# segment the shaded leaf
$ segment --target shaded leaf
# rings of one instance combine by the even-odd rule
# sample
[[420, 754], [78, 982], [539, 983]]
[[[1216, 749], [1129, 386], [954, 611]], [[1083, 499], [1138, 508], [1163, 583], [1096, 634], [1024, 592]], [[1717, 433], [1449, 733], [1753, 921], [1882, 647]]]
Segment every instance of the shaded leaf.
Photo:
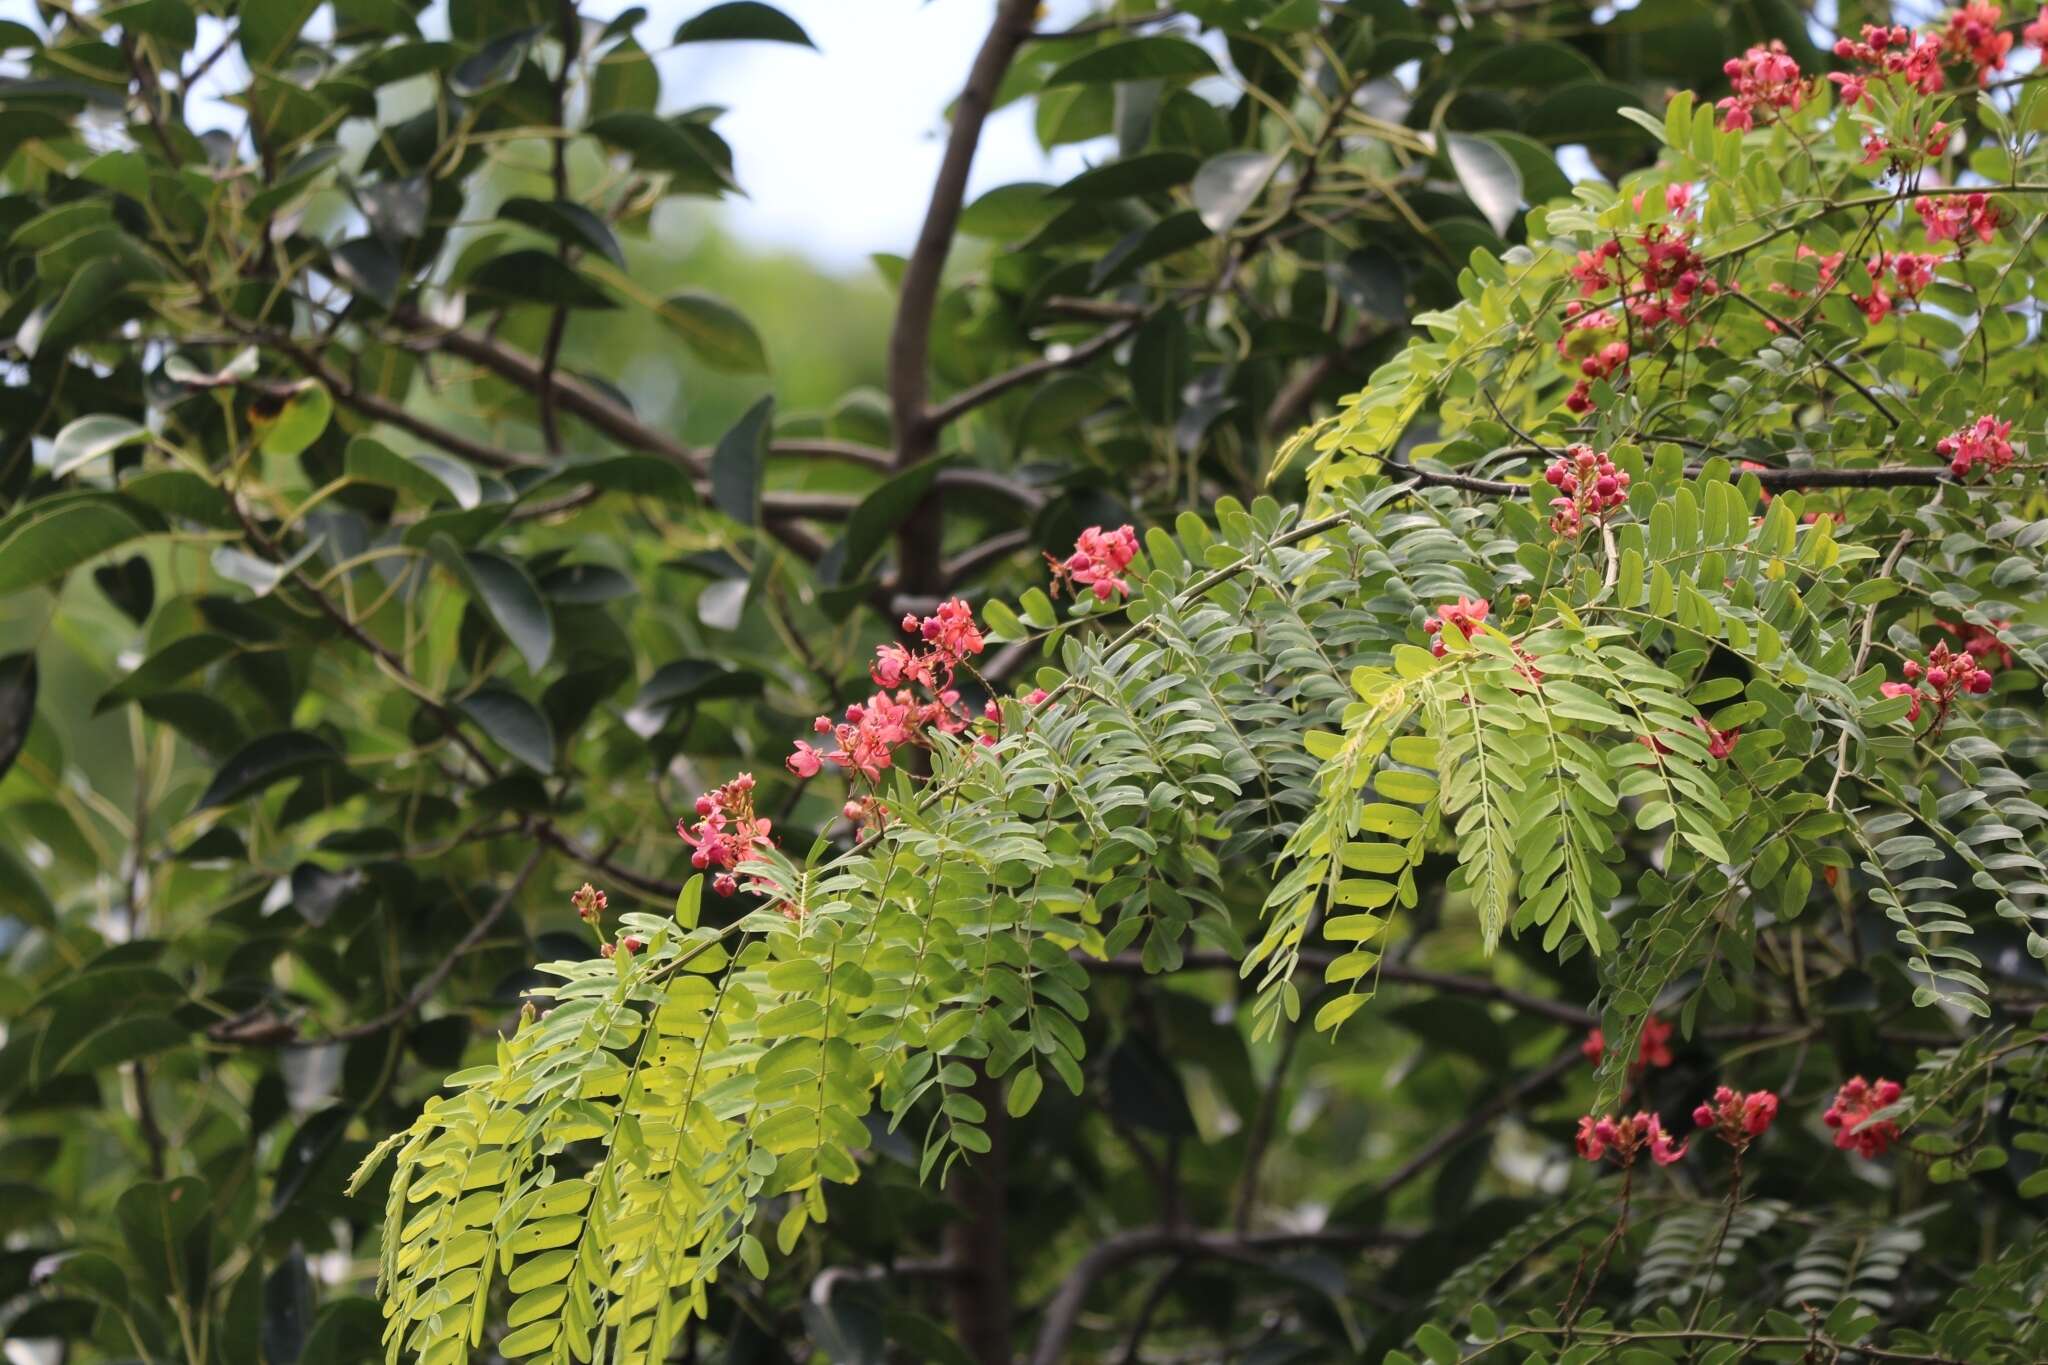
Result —
[[781, 42], [815, 48], [814, 44], [802, 27], [772, 6], [752, 0], [731, 0], [713, 6], [683, 22], [676, 31], [672, 41], [677, 45], [693, 42], [748, 40]]
[[1205, 49], [1182, 38], [1155, 35], [1114, 42], [1074, 58], [1055, 70], [1044, 82], [1045, 89], [1074, 84], [1212, 75], [1218, 73], [1214, 60]]
[[895, 475], [867, 494], [852, 512], [839, 539], [817, 563], [819, 582], [836, 586], [857, 577], [892, 534], [927, 495], [950, 457], [941, 457], [919, 463]]
[[1487, 138], [1459, 133], [1448, 133], [1444, 138], [1447, 157], [1467, 195], [1496, 232], [1504, 233], [1519, 213], [1522, 202], [1522, 178], [1514, 160]]
[[1215, 235], [1226, 234], [1258, 197], [1284, 158], [1284, 151], [1266, 152], [1232, 151], [1213, 157], [1203, 164], [1194, 177], [1192, 195], [1201, 222]]
[[0, 658], [0, 778], [4, 778], [25, 746], [34, 720], [39, 676], [34, 652], [23, 652]]
[[544, 774], [553, 772], [555, 744], [552, 727], [544, 714], [530, 702], [511, 690], [493, 685], [479, 690], [461, 702], [460, 709], [496, 743], [524, 764]]
[[660, 309], [663, 320], [677, 333], [691, 353], [710, 368], [725, 373], [766, 373], [768, 361], [757, 333], [744, 316], [723, 301], [696, 291], [682, 291], [668, 297]]
[[610, 227], [582, 204], [566, 200], [549, 201], [516, 196], [502, 204], [499, 211], [501, 217], [532, 227], [564, 243], [596, 252], [623, 270], [627, 265], [624, 254]]
[[146, 428], [126, 418], [105, 414], [79, 417], [68, 424], [54, 437], [50, 478], [61, 479], [90, 463], [129, 444], [144, 442], [149, 438]]
[[762, 470], [772, 424], [773, 396], [760, 398], [719, 441], [712, 458], [710, 475], [713, 504], [725, 515], [747, 526], [757, 524]]
[[289, 777], [338, 761], [340, 756], [327, 742], [303, 731], [285, 731], [261, 737], [241, 749], [220, 768], [194, 808], [204, 810], [239, 801]]

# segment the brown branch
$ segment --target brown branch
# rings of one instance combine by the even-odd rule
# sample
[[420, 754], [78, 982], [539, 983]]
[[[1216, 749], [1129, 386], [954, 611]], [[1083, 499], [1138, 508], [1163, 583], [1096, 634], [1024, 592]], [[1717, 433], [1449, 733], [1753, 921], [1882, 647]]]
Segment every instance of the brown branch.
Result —
[[1390, 1194], [1424, 1171], [1530, 1095], [1555, 1081], [1582, 1059], [1577, 1046], [1568, 1046], [1541, 1067], [1535, 1069], [1470, 1113], [1458, 1123], [1440, 1131], [1375, 1187], [1375, 1192], [1382, 1197]]
[[1047, 1303], [1029, 1365], [1055, 1365], [1068, 1359], [1068, 1344], [1091, 1289], [1101, 1279], [1125, 1265], [1163, 1255], [1217, 1259], [1262, 1265], [1265, 1253], [1301, 1247], [1353, 1248], [1404, 1245], [1414, 1240], [1413, 1233], [1392, 1229], [1327, 1228], [1308, 1231], [1234, 1234], [1162, 1227], [1119, 1232], [1101, 1241], [1077, 1262]]
[[833, 459], [884, 471], [891, 467], [892, 457], [890, 451], [856, 442], [824, 438], [800, 437], [777, 440], [770, 445], [768, 453], [772, 457], [809, 457]]
[[945, 561], [942, 569], [944, 589], [949, 590], [961, 582], [1029, 547], [1035, 539], [1030, 531], [1020, 529], [993, 536], [970, 549]]
[[942, 428], [960, 417], [1016, 388], [1049, 374], [1081, 366], [1115, 345], [1138, 328], [1141, 319], [1126, 319], [1108, 326], [1095, 336], [1057, 357], [1045, 357], [991, 377], [952, 396], [930, 411], [929, 420], [936, 428]]
[[[888, 383], [894, 429], [893, 467], [905, 470], [933, 454], [941, 426], [927, 410], [930, 334], [944, 269], [958, 223], [969, 175], [984, 124], [1006, 72], [1031, 31], [1037, 0], [997, 0], [994, 18], [953, 109], [950, 133], [919, 234], [904, 268], [889, 342]], [[941, 497], [934, 488], [901, 524], [896, 542], [900, 585], [909, 593], [934, 591], [940, 581], [942, 542]]]
[[1312, 401], [1316, 392], [1352, 353], [1383, 332], [1370, 318], [1360, 317], [1339, 347], [1323, 355], [1297, 373], [1277, 392], [1266, 412], [1264, 423], [1268, 435], [1278, 437], [1287, 434], [1298, 424], [1302, 413]]
[[545, 850], [536, 848], [514, 874], [511, 882], [489, 909], [435, 967], [422, 977], [398, 1004], [367, 1021], [319, 1039], [305, 1040], [303, 1046], [313, 1046], [352, 1041], [372, 1036], [408, 1017], [427, 1001], [452, 972], [457, 962], [482, 941], [517, 898], [545, 855]]

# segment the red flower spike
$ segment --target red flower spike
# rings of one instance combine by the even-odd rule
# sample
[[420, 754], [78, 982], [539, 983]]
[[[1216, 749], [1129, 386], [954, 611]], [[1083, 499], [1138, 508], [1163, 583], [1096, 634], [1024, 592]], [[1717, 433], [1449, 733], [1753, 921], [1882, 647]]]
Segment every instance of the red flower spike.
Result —
[[1721, 114], [1720, 127], [1723, 132], [1756, 128], [1758, 112], [1768, 115], [1801, 109], [1807, 97], [1808, 86], [1798, 66], [1781, 41], [1774, 40], [1767, 46], [1752, 46], [1740, 57], [1730, 59], [1722, 66], [1734, 93], [1716, 103]]
[[1431, 652], [1438, 657], [1444, 657], [1447, 649], [1439, 635], [1446, 624], [1457, 626], [1460, 633], [1469, 639], [1479, 624], [1487, 619], [1490, 603], [1485, 599], [1471, 599], [1461, 595], [1457, 602], [1443, 604], [1438, 607], [1435, 616], [1425, 621], [1424, 630], [1431, 638]]
[[1585, 1115], [1579, 1120], [1575, 1144], [1582, 1159], [1593, 1163], [1608, 1157], [1625, 1168], [1632, 1167], [1639, 1154], [1647, 1148], [1657, 1165], [1670, 1165], [1682, 1158], [1689, 1144], [1675, 1141], [1655, 1114], [1640, 1111], [1623, 1117]]
[[1768, 1129], [1778, 1113], [1779, 1099], [1775, 1093], [1762, 1090], [1744, 1093], [1724, 1085], [1718, 1087], [1710, 1099], [1701, 1103], [1693, 1112], [1696, 1127], [1711, 1130], [1723, 1141], [1741, 1151]]
[[1844, 1084], [1823, 1116], [1824, 1123], [1835, 1131], [1834, 1144], [1838, 1149], [1855, 1152], [1869, 1160], [1882, 1156], [1899, 1137], [1899, 1128], [1890, 1120], [1869, 1121], [1873, 1114], [1897, 1101], [1903, 1090], [1897, 1082], [1882, 1078], [1872, 1084], [1859, 1075]]

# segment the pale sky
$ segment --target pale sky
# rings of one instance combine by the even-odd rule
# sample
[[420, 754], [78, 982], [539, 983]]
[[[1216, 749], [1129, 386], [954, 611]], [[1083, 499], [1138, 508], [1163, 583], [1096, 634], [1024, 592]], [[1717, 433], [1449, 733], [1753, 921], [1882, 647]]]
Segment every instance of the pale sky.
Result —
[[[944, 111], [960, 88], [991, 19], [995, 0], [774, 0], [779, 8], [807, 30], [818, 50], [777, 43], [668, 44], [680, 21], [709, 7], [713, 0], [643, 0], [648, 13], [635, 32], [662, 68], [665, 111], [716, 103], [731, 110], [717, 125], [733, 147], [738, 181], [746, 195], [715, 210], [726, 227], [744, 239], [764, 246], [794, 249], [835, 270], [863, 269], [870, 252], [906, 253], [912, 244], [942, 151]], [[1090, 163], [1089, 150], [1069, 147], [1047, 157], [1034, 138], [1028, 101], [995, 114], [985, 130], [970, 184], [970, 195], [1016, 180], [1064, 180]], [[190, 108], [195, 125], [241, 128], [240, 110], [197, 99]], [[1089, 0], [1049, 0], [1045, 24], [1071, 22], [1090, 11]], [[44, 31], [31, 0], [0, 0], [0, 15]], [[584, 0], [585, 15], [603, 19], [625, 11], [630, 0]], [[446, 34], [445, 20], [438, 4], [422, 15], [421, 28], [429, 37]], [[237, 61], [215, 68], [224, 89], [246, 78]], [[209, 49], [222, 31], [216, 20], [201, 19], [199, 48]]]

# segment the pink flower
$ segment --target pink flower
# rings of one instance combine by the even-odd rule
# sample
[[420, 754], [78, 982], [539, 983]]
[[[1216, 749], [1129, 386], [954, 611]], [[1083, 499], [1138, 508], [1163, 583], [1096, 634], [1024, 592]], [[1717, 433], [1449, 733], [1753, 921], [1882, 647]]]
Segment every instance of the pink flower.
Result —
[[1970, 0], [1951, 14], [1942, 38], [1949, 53], [1974, 65], [1979, 83], [1987, 80], [1990, 72], [2004, 68], [2006, 56], [2014, 42], [2013, 34], [2001, 30], [2002, 9], [1998, 6], [1977, 0]]
[[1951, 472], [1958, 478], [1966, 477], [1981, 463], [1993, 474], [2002, 472], [2014, 462], [2015, 450], [2008, 438], [2012, 425], [2011, 419], [2001, 422], [1987, 414], [1936, 443], [1935, 451], [1949, 461]]
[[807, 779], [814, 776], [821, 770], [824, 753], [805, 741], [796, 741], [794, 752], [785, 760], [786, 768], [800, 779]]
[[691, 863], [698, 870], [722, 869], [712, 885], [721, 895], [732, 895], [739, 885], [730, 872], [755, 855], [756, 850], [772, 846], [770, 819], [756, 815], [753, 800], [755, 781], [750, 773], [741, 773], [720, 787], [699, 797], [694, 807], [700, 819], [692, 826], [686, 817], [677, 824], [677, 835], [692, 848]]
[[1906, 719], [1910, 723], [1916, 723], [1920, 715], [1920, 694], [1917, 688], [1909, 683], [1887, 682], [1880, 686], [1880, 693], [1887, 698], [1904, 696], [1910, 698]]
[[1848, 107], [1854, 107], [1864, 99], [1867, 93], [1867, 77], [1842, 73], [1829, 73], [1827, 79], [1839, 87], [1844, 105]]
[[1756, 111], [1796, 111], [1804, 104], [1808, 87], [1796, 62], [1789, 56], [1783, 43], [1774, 39], [1769, 46], [1751, 46], [1741, 57], [1729, 59], [1722, 68], [1734, 92], [1715, 106], [1722, 112], [1721, 127], [1722, 131], [1747, 130], [1756, 126]]
[[2023, 28], [2021, 35], [2022, 40], [2026, 43], [2048, 53], [2048, 6], [2044, 6], [2037, 17]]
[[1744, 1093], [1724, 1085], [1718, 1087], [1711, 1098], [1697, 1106], [1693, 1114], [1696, 1126], [1703, 1129], [1712, 1129], [1722, 1140], [1739, 1149], [1743, 1148], [1766, 1131], [1778, 1112], [1779, 1100], [1776, 1094], [1762, 1090]]
[[1561, 494], [1551, 500], [1553, 531], [1562, 536], [1577, 536], [1586, 517], [1604, 521], [1608, 513], [1625, 504], [1631, 476], [1614, 465], [1608, 454], [1576, 443], [1545, 469], [1545, 480]]
[[1717, 760], [1724, 760], [1730, 756], [1741, 734], [1740, 726], [1724, 731], [1715, 729], [1702, 717], [1695, 717], [1693, 723], [1707, 738], [1710, 756]]
[[1833, 1141], [1838, 1149], [1857, 1152], [1866, 1158], [1882, 1156], [1899, 1137], [1898, 1125], [1887, 1118], [1871, 1122], [1872, 1115], [1897, 1101], [1903, 1090], [1897, 1082], [1882, 1078], [1872, 1084], [1859, 1075], [1844, 1084], [1823, 1116], [1826, 1125], [1836, 1130]]
[[1024, 700], [1028, 706], [1036, 707], [1045, 701], [1049, 695], [1045, 689], [1034, 687]]
[[1967, 234], [1973, 234], [1980, 242], [1989, 242], [1995, 237], [2001, 222], [1997, 209], [1984, 192], [1938, 196], [1920, 196], [1914, 200], [1914, 209], [1923, 221], [1929, 242], [1955, 241], [1963, 243]]
[[1641, 1111], [1624, 1117], [1586, 1115], [1579, 1120], [1576, 1136], [1577, 1149], [1583, 1160], [1596, 1161], [1608, 1156], [1625, 1168], [1632, 1166], [1640, 1152], [1647, 1147], [1654, 1161], [1661, 1165], [1673, 1164], [1684, 1156], [1688, 1144], [1674, 1141], [1656, 1114]]
[[1073, 550], [1064, 560], [1052, 562], [1055, 582], [1070, 582], [1076, 590], [1085, 586], [1101, 601], [1130, 595], [1131, 587], [1122, 574], [1138, 553], [1139, 545], [1134, 529], [1127, 524], [1107, 533], [1100, 526], [1092, 526], [1080, 533]]
[[[1646, 1017], [1639, 1035], [1637, 1052], [1629, 1067], [1632, 1075], [1640, 1074], [1648, 1068], [1668, 1068], [1675, 1060], [1668, 1043], [1673, 1030], [1669, 1023], [1654, 1015]], [[1603, 1029], [1596, 1027], [1590, 1029], [1580, 1048], [1581, 1053], [1593, 1064], [1598, 1065], [1604, 1056], [1606, 1045]]]
[[[1457, 602], [1439, 605], [1435, 616], [1425, 621], [1425, 632], [1432, 637], [1440, 637], [1440, 633], [1446, 625], [1455, 625], [1468, 640], [1478, 625], [1487, 618], [1490, 604], [1486, 599], [1471, 599], [1461, 595]], [[1443, 657], [1447, 650], [1441, 638], [1432, 638], [1431, 651], [1438, 657]]]

